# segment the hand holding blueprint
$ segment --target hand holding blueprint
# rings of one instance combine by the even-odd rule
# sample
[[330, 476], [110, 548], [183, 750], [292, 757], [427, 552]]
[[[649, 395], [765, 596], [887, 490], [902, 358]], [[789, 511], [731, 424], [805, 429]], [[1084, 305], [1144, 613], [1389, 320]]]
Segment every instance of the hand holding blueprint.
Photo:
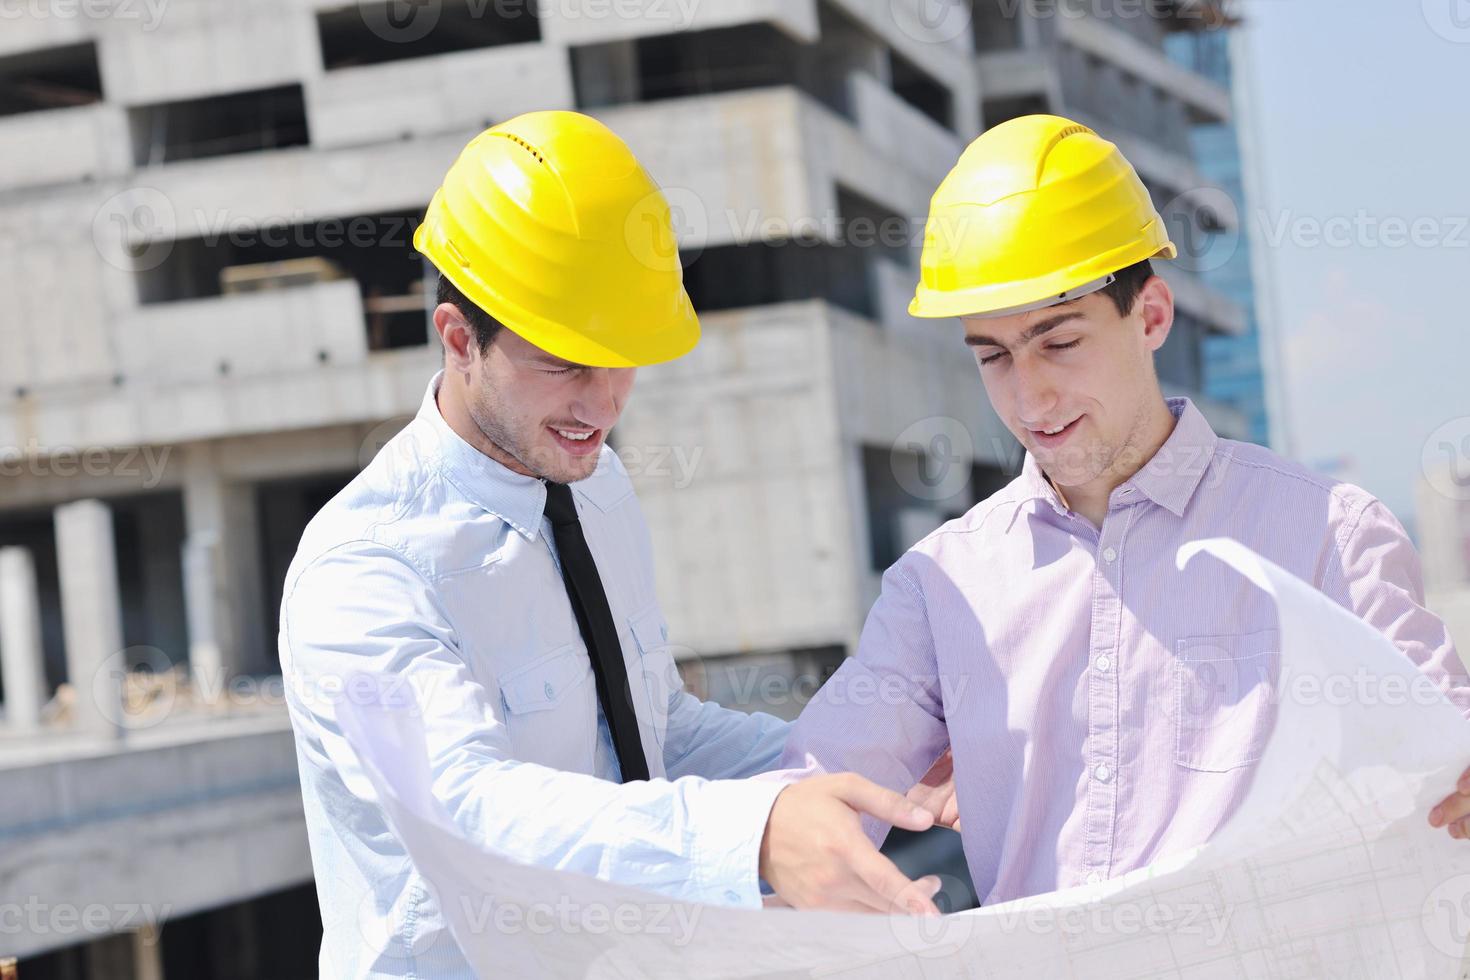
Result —
[[[1308, 586], [1232, 540], [1215, 539], [1182, 548], [1178, 562], [1222, 560], [1276, 598], [1282, 639], [1279, 714], [1249, 793], [1234, 817], [1208, 844], [1113, 880], [935, 919], [778, 910], [737, 910], [690, 904], [580, 875], [518, 865], [468, 843], [451, 826], [430, 793], [427, 755], [417, 707], [398, 700], [340, 702], [337, 715], [372, 785], [353, 788], [376, 796], [412, 860], [431, 884], [464, 954], [484, 977], [709, 978], [767, 977], [919, 978], [1152, 977], [1225, 978], [1458, 978], [1470, 926], [1470, 845], [1428, 825], [1427, 815], [1470, 763], [1470, 724], [1388, 640]], [[1343, 678], [1359, 678], [1350, 698], [1329, 696]]]

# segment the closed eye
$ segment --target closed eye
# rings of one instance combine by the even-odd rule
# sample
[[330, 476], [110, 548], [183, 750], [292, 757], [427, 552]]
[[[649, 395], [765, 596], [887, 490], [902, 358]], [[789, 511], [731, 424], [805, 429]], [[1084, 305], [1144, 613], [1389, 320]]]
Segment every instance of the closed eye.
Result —
[[[1057, 351], [1073, 349], [1079, 346], [1081, 342], [1081, 337], [1072, 341], [1065, 343], [1050, 344], [1046, 345], [1048, 350], [1053, 350]], [[979, 358], [980, 365], [989, 365], [1008, 355], [1005, 350]]]

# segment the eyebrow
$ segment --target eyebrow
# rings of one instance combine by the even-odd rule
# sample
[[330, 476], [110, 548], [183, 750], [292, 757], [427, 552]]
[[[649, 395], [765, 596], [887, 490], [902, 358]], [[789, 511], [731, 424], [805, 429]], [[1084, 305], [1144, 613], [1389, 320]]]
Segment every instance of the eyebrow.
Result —
[[[1081, 311], [1075, 310], [1053, 316], [1034, 324], [1023, 332], [1018, 339], [1018, 344], [1022, 346], [1071, 320], [1084, 316]], [[966, 335], [965, 343], [970, 346], [992, 346], [1006, 348], [1005, 344], [984, 335]]]

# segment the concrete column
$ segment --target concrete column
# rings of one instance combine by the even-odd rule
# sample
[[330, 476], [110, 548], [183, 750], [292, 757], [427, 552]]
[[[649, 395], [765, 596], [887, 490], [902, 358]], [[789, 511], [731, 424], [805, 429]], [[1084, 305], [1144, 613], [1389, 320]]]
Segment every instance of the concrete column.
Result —
[[161, 949], [161, 937], [157, 928], [153, 926], [147, 926], [131, 934], [133, 954], [133, 972], [134, 980], [164, 980], [163, 959]]
[[29, 551], [22, 547], [0, 548], [0, 675], [3, 679], [6, 721], [11, 728], [31, 731], [39, 727], [42, 708], [47, 696], [44, 668], [39, 595], [34, 561]]
[[189, 641], [188, 651], [191, 679], [206, 700], [212, 700], [221, 695], [228, 680], [228, 672], [221, 645], [217, 580], [216, 571], [219, 547], [218, 535], [212, 531], [198, 531], [186, 537], [183, 546], [183, 583]]
[[634, 102], [639, 99], [640, 90], [635, 40], [626, 40], [583, 47], [572, 47], [571, 52], [583, 104], [590, 107], [608, 106]]
[[133, 942], [128, 933], [112, 933], [100, 937], [87, 944], [85, 951], [86, 976], [114, 980], [137, 980], [134, 961]]
[[124, 650], [121, 611], [111, 509], [104, 503], [94, 499], [65, 504], [54, 510], [68, 680], [75, 690], [74, 723], [79, 729], [99, 734], [120, 735], [122, 719], [122, 685], [126, 666], [113, 658]]
[[185, 576], [186, 614], [190, 629], [190, 669], [195, 686], [206, 698], [223, 692], [231, 679], [250, 663], [261, 658], [264, 639], [258, 612], [262, 603], [262, 577], [257, 513], [252, 486], [231, 483], [221, 475], [212, 443], [197, 443], [184, 446]]
[[[1049, 39], [1048, 31], [1043, 30], [1038, 18], [1029, 12], [1029, 5], [1023, 8], [1017, 8], [1024, 11], [1019, 22], [1021, 47], [1032, 49], [1040, 47], [1047, 43]], [[1054, 22], [1056, 18], [1046, 18], [1053, 36], [1055, 32]]]

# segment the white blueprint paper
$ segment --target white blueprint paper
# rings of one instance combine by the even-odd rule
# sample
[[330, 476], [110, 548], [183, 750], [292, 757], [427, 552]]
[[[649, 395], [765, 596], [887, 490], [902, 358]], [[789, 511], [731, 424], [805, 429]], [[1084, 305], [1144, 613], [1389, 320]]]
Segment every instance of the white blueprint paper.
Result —
[[1243, 806], [1209, 844], [1110, 881], [934, 919], [777, 910], [736, 910], [673, 901], [652, 893], [575, 874], [522, 866], [476, 847], [457, 834], [429, 792], [428, 763], [420, 720], [402, 697], [339, 703], [338, 716], [375, 794], [410, 856], [432, 887], [459, 943], [482, 977], [703, 978], [765, 977], [860, 978], [1222, 978], [1456, 978], [1470, 927], [1470, 845], [1428, 825], [1427, 813], [1470, 763], [1470, 725], [1384, 637], [1297, 579], [1232, 540], [1214, 539], [1181, 548], [1178, 562], [1223, 560], [1277, 599], [1282, 643], [1277, 722]]

